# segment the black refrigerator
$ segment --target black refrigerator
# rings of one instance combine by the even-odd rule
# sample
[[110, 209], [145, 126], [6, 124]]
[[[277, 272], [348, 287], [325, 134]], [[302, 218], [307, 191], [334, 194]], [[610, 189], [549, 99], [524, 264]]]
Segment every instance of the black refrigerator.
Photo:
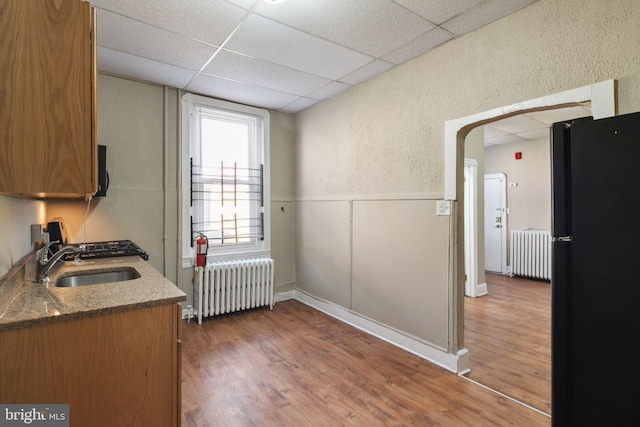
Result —
[[640, 168], [640, 112], [599, 120], [588, 118], [554, 124], [551, 129], [552, 214], [552, 356], [552, 426], [617, 426], [640, 425], [640, 353], [636, 350], [640, 336]]

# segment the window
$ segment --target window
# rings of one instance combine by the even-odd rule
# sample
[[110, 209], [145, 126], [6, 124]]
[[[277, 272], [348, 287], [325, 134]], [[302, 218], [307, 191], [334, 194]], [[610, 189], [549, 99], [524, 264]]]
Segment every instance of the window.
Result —
[[209, 258], [226, 259], [241, 256], [269, 256], [269, 182], [268, 147], [269, 113], [264, 110], [189, 94], [183, 97], [183, 144], [188, 145], [187, 166], [183, 160], [183, 168], [188, 169], [187, 188], [183, 184], [183, 192], [190, 196], [185, 204], [189, 209], [185, 225], [190, 235], [184, 257], [193, 258], [192, 242], [203, 232], [209, 240]]

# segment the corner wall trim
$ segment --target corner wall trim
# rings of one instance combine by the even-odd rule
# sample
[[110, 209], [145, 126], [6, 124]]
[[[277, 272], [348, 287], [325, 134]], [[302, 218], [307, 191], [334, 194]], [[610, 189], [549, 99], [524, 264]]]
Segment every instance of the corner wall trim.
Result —
[[450, 354], [429, 345], [413, 337], [404, 334], [391, 328], [368, 319], [354, 312], [326, 301], [317, 298], [296, 288], [293, 293], [295, 299], [345, 323], [372, 335], [454, 373], [468, 372], [468, 351], [464, 348], [456, 354]]

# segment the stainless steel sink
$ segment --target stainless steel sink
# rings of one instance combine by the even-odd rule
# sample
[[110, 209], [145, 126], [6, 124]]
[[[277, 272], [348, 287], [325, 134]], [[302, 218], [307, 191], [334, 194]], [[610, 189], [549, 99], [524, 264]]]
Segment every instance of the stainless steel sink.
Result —
[[79, 272], [75, 274], [63, 276], [57, 279], [55, 283], [55, 287], [74, 287], [92, 285], [106, 283], [125, 281], [136, 279], [142, 277], [134, 268], [128, 267], [124, 267], [126, 268], [94, 270]]

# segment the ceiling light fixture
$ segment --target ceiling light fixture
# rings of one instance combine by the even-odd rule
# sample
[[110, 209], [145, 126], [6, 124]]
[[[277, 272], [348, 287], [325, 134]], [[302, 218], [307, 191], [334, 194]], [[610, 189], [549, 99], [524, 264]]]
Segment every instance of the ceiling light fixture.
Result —
[[266, 3], [273, 4], [280, 4], [285, 2], [287, 0], [262, 0]]

